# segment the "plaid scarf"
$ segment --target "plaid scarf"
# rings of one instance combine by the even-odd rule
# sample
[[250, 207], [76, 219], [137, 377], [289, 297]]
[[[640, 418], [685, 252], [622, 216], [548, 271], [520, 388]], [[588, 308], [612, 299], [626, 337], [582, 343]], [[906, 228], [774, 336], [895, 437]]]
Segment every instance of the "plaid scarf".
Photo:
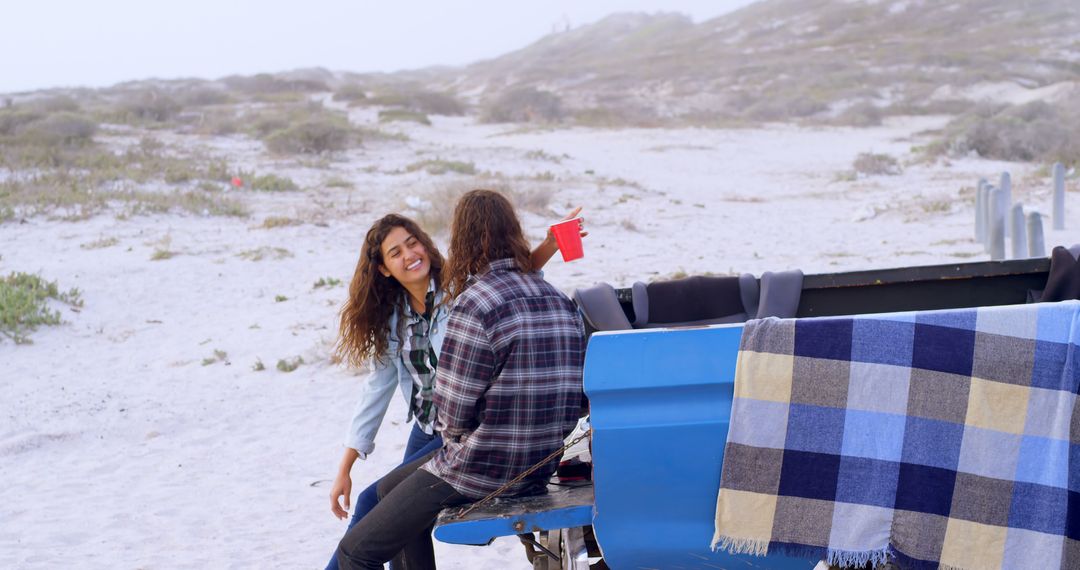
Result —
[[845, 566], [896, 559], [903, 567], [963, 569], [1035, 569], [1080, 568], [1080, 363], [1080, 301], [838, 318], [751, 321], [744, 329], [735, 378], [735, 391], [718, 499], [713, 546], [734, 553], [778, 553], [822, 559]]
[[403, 361], [413, 380], [413, 387], [408, 420], [416, 419], [417, 423], [425, 433], [430, 434], [434, 431], [435, 411], [433, 397], [433, 389], [438, 359], [431, 342], [430, 335], [435, 309], [435, 293], [433, 288], [429, 288], [425, 298], [425, 310], [423, 314], [416, 313], [408, 302], [404, 353]]

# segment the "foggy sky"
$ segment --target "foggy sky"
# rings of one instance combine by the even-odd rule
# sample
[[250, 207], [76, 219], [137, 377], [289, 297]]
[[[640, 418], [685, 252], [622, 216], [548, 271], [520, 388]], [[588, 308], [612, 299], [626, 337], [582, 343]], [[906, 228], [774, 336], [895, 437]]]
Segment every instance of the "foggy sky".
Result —
[[6, 2], [1, 12], [5, 26], [0, 38], [0, 93], [63, 86], [105, 86], [132, 79], [197, 77], [210, 79], [236, 73], [247, 74], [320, 66], [337, 71], [392, 71], [440, 64], [461, 65], [521, 48], [557, 28], [587, 24], [615, 12], [682, 12], [700, 22], [748, 4], [754, 0], [589, 0], [503, 1], [489, 0], [419, 1], [271, 0], [191, 0], [184, 2], [133, 0], [37, 0], [30, 2]]

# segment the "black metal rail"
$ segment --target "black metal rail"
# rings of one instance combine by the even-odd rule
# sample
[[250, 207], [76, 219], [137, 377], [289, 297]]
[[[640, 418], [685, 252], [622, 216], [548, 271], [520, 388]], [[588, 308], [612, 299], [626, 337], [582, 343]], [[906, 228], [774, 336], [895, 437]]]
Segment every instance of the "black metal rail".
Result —
[[[1045, 287], [1050, 267], [1050, 258], [966, 263], [821, 274], [805, 276], [797, 316], [802, 317], [845, 315], [1019, 304], [1027, 302], [1029, 290], [1040, 290]], [[632, 321], [631, 288], [617, 289], [618, 300]]]

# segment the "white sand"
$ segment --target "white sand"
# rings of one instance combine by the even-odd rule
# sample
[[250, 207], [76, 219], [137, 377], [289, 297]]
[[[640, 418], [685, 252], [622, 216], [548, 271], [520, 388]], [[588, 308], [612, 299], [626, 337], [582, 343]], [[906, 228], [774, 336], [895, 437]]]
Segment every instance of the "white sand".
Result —
[[[859, 152], [875, 151], [910, 160], [910, 146], [926, 142], [913, 133], [943, 124], [943, 119], [912, 119], [866, 130], [777, 127], [753, 130], [530, 130], [475, 124], [469, 119], [435, 118], [435, 126], [406, 125], [410, 143], [372, 143], [323, 168], [266, 159], [249, 140], [167, 137], [169, 143], [211, 146], [242, 166], [284, 172], [309, 187], [335, 174], [355, 182], [355, 190], [332, 188], [288, 195], [246, 194], [253, 218], [241, 220], [175, 214], [119, 220], [108, 214], [77, 223], [40, 218], [0, 226], [0, 272], [31, 271], [84, 291], [85, 309], [62, 309], [66, 325], [34, 332], [32, 346], [0, 345], [0, 568], [321, 568], [345, 526], [329, 513], [327, 494], [340, 454], [340, 441], [362, 374], [329, 363], [337, 316], [365, 229], [380, 215], [460, 175], [390, 174], [421, 158], [468, 160], [484, 171], [502, 172], [513, 187], [530, 184], [514, 177], [551, 171], [555, 211], [582, 203], [590, 230], [583, 261], [550, 263], [546, 278], [566, 290], [604, 280], [619, 285], [684, 273], [802, 269], [807, 273], [988, 259], [973, 239], [972, 189], [978, 177], [1013, 171], [1014, 197], [1049, 213], [1049, 181], [1033, 176], [1034, 167], [973, 159], [908, 166], [903, 175], [836, 181]], [[486, 548], [437, 546], [441, 568], [529, 568], [515, 539], [503, 539]], [[356, 491], [398, 462], [407, 436], [404, 404], [395, 399], [372, 459], [353, 470]], [[1079, 243], [1080, 205], [1070, 193], [1068, 232], [1048, 232], [1047, 245]], [[261, 247], [286, 248], [293, 256], [249, 262], [236, 254]], [[290, 215], [310, 223], [281, 229], [256, 229], [266, 215]], [[522, 214], [535, 239], [554, 215]], [[276, 362], [301, 355], [306, 363], [290, 374], [277, 371]], [[119, 244], [98, 250], [79, 247], [102, 237], [115, 237]], [[338, 287], [312, 289], [321, 276], [342, 279]], [[179, 252], [173, 259], [150, 261], [155, 248]], [[537, 149], [562, 158], [560, 162], [525, 157]], [[227, 361], [202, 364], [216, 349], [227, 353]], [[370, 111], [355, 111], [354, 121], [371, 121]], [[267, 370], [251, 370], [258, 358]], [[624, 179], [630, 186], [599, 179]]]

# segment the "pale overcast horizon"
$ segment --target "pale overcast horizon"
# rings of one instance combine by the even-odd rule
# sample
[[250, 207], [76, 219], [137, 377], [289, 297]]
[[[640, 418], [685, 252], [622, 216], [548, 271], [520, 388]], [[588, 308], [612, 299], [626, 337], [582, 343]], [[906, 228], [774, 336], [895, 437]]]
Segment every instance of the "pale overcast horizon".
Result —
[[0, 94], [61, 87], [103, 87], [131, 80], [192, 78], [213, 79], [229, 75], [284, 71], [320, 66], [334, 71], [389, 72], [439, 65], [464, 65], [519, 49], [560, 28], [581, 26], [618, 12], [680, 12], [700, 22], [751, 4], [755, 0], [598, 0], [587, 3], [558, 0], [544, 2], [508, 3], [486, 0], [467, 2], [412, 2], [388, 3], [311, 0], [302, 6], [281, 0], [191, 1], [184, 4], [112, 0], [82, 3], [69, 0], [44, 0], [5, 6], [5, 33], [0, 36]]

